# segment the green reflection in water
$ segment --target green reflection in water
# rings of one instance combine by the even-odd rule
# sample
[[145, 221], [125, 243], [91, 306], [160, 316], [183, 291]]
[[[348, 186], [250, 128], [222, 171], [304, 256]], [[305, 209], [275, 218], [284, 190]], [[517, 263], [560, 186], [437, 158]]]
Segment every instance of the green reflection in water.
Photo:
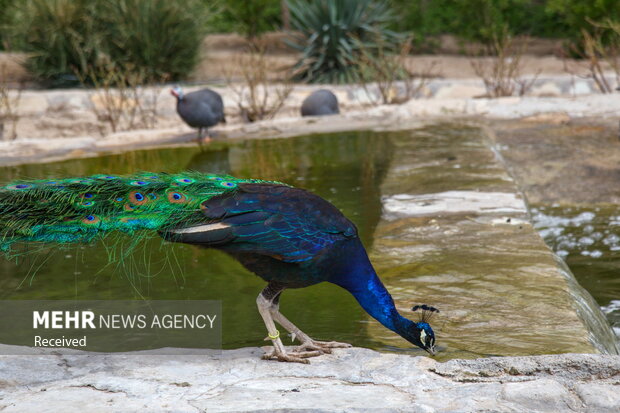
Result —
[[[152, 240], [136, 250], [122, 268], [115, 265], [107, 265], [109, 252], [103, 243], [58, 251], [43, 251], [17, 263], [0, 259], [0, 298], [5, 299], [129, 299], [143, 297], [150, 299], [205, 299], [222, 300], [224, 324], [223, 340], [224, 348], [264, 345], [265, 329], [256, 309], [255, 298], [264, 285], [264, 281], [246, 271], [235, 261], [221, 252], [182, 245], [163, 244], [158, 240]], [[120, 174], [138, 171], [175, 172], [190, 169], [206, 172], [228, 173], [235, 176], [278, 180], [310, 190], [334, 203], [357, 225], [365, 245], [370, 246], [373, 232], [381, 213], [379, 186], [389, 164], [392, 151], [389, 135], [366, 132], [355, 132], [270, 140], [255, 140], [232, 144], [214, 143], [201, 152], [198, 148], [182, 148], [141, 151], [47, 164], [37, 164], [0, 168], [0, 181], [4, 182], [19, 178], [67, 177], [101, 173]], [[356, 345], [376, 348], [381, 345], [368, 337], [364, 322], [368, 317], [348, 293], [333, 285], [324, 284], [300, 290], [290, 290], [283, 295], [281, 309], [292, 321], [317, 338], [347, 341]], [[122, 245], [116, 245], [116, 252], [122, 249]]]

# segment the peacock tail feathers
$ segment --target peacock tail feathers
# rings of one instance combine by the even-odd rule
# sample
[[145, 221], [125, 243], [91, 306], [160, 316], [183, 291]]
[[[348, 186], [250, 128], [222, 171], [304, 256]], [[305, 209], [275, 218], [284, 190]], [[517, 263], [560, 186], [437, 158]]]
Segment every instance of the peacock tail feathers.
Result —
[[219, 195], [234, 191], [240, 183], [282, 183], [251, 179], [239, 179], [231, 176], [188, 172], [176, 174], [142, 172], [133, 175], [123, 176], [105, 174], [54, 180], [20, 180], [0, 187], [0, 251], [10, 252], [13, 244], [22, 243], [44, 243], [61, 245], [75, 243], [86, 243], [105, 237], [115, 231], [145, 238], [154, 236], [158, 231], [194, 223], [205, 218], [199, 211], [203, 202]]

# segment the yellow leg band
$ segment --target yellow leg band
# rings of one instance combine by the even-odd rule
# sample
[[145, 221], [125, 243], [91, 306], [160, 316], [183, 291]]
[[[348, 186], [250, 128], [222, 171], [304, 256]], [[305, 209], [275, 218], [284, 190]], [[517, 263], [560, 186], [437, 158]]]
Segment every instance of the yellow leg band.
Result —
[[272, 335], [268, 333], [268, 337], [273, 340], [275, 340], [279, 338], [280, 337], [280, 333], [279, 330], [276, 330], [276, 334], [272, 336]]

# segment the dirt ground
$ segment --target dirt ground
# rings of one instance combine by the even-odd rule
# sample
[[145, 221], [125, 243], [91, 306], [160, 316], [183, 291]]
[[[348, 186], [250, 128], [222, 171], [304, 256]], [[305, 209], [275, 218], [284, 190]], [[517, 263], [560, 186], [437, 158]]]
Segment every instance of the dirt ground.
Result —
[[[213, 34], [205, 38], [201, 52], [202, 59], [187, 80], [192, 83], [224, 84], [227, 79], [240, 80], [242, 76], [241, 68], [248, 42], [242, 36], [235, 34]], [[463, 45], [451, 36], [441, 36], [437, 54], [412, 55], [407, 62], [409, 69], [414, 73], [430, 75], [431, 77], [455, 79], [476, 78], [471, 61], [481, 60], [489, 62], [488, 58], [474, 58], [463, 55]], [[583, 62], [561, 58], [561, 40], [533, 39], [528, 44], [528, 53], [522, 57], [522, 75], [558, 75], [567, 74], [567, 67], [572, 74], [587, 75], [587, 69]], [[266, 58], [272, 80], [283, 79], [288, 71], [298, 59], [298, 54], [284, 43], [290, 36], [283, 33], [274, 32], [265, 35]], [[0, 81], [7, 81], [12, 84], [26, 82], [27, 86], [35, 86], [23, 65], [26, 57], [20, 53], [0, 53]], [[428, 71], [432, 64], [433, 69]]]
[[[201, 61], [191, 75], [191, 80], [197, 82], [221, 82], [228, 78], [241, 79], [240, 65], [247, 43], [244, 37], [234, 34], [207, 35], [203, 44]], [[452, 36], [441, 36], [438, 40], [437, 54], [415, 54], [407, 59], [408, 69], [414, 73], [428, 75], [438, 78], [457, 79], [476, 78], [472, 63], [479, 60], [490, 62], [490, 58], [480, 57], [472, 57], [465, 55], [463, 44]], [[526, 47], [527, 53], [522, 57], [521, 74], [545, 76], [568, 74], [567, 70], [574, 74], [587, 75], [587, 68], [583, 61], [562, 58], [562, 41], [551, 39], [530, 39]], [[270, 67], [273, 72], [273, 79], [281, 79], [296, 62], [299, 55], [284, 42], [293, 38], [283, 33], [273, 32], [265, 35], [264, 42]]]

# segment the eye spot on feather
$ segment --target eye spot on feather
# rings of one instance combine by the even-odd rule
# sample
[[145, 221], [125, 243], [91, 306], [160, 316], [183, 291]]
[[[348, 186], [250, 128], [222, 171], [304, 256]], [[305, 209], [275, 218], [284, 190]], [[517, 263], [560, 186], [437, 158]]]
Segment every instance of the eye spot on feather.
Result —
[[134, 206], [127, 203], [124, 206], [124, 210], [129, 212], [133, 212], [135, 208]]
[[117, 197], [114, 199], [114, 203], [115, 202], [119, 203], [124, 201], [125, 199], [122, 197]]
[[153, 193], [149, 193], [148, 196], [151, 200], [157, 200], [158, 198], [157, 194]]
[[233, 188], [237, 186], [235, 183], [231, 182], [221, 182], [219, 185], [226, 188]]
[[91, 207], [96, 204], [95, 203], [94, 201], [85, 201], [80, 204], [78, 204], [82, 207]]
[[176, 203], [178, 204], [187, 202], [187, 198], [185, 194], [178, 192], [169, 192], [168, 195], [168, 201], [172, 203]]
[[82, 198], [85, 199], [91, 199], [95, 197], [96, 196], [92, 193], [87, 192], [87, 193], [82, 194]]
[[88, 179], [81, 179], [77, 178], [75, 179], [68, 179], [64, 181], [65, 183], [72, 184], [91, 184], [95, 181]]
[[82, 219], [82, 222], [85, 224], [91, 225], [99, 223], [100, 221], [99, 217], [98, 217], [94, 215], [88, 215]]
[[135, 186], [141, 186], [148, 185], [148, 182], [140, 180], [137, 180], [130, 182], [130, 185]]
[[194, 179], [186, 178], [179, 178], [175, 181], [181, 184], [190, 184], [195, 182], [195, 180]]
[[145, 204], [148, 200], [141, 192], [136, 191], [132, 191], [129, 195], [129, 201], [134, 204], [137, 205], [141, 205]]
[[13, 184], [15, 185], [10, 185], [5, 187], [6, 189], [11, 190], [19, 190], [28, 189], [32, 187], [32, 185], [24, 184]]

